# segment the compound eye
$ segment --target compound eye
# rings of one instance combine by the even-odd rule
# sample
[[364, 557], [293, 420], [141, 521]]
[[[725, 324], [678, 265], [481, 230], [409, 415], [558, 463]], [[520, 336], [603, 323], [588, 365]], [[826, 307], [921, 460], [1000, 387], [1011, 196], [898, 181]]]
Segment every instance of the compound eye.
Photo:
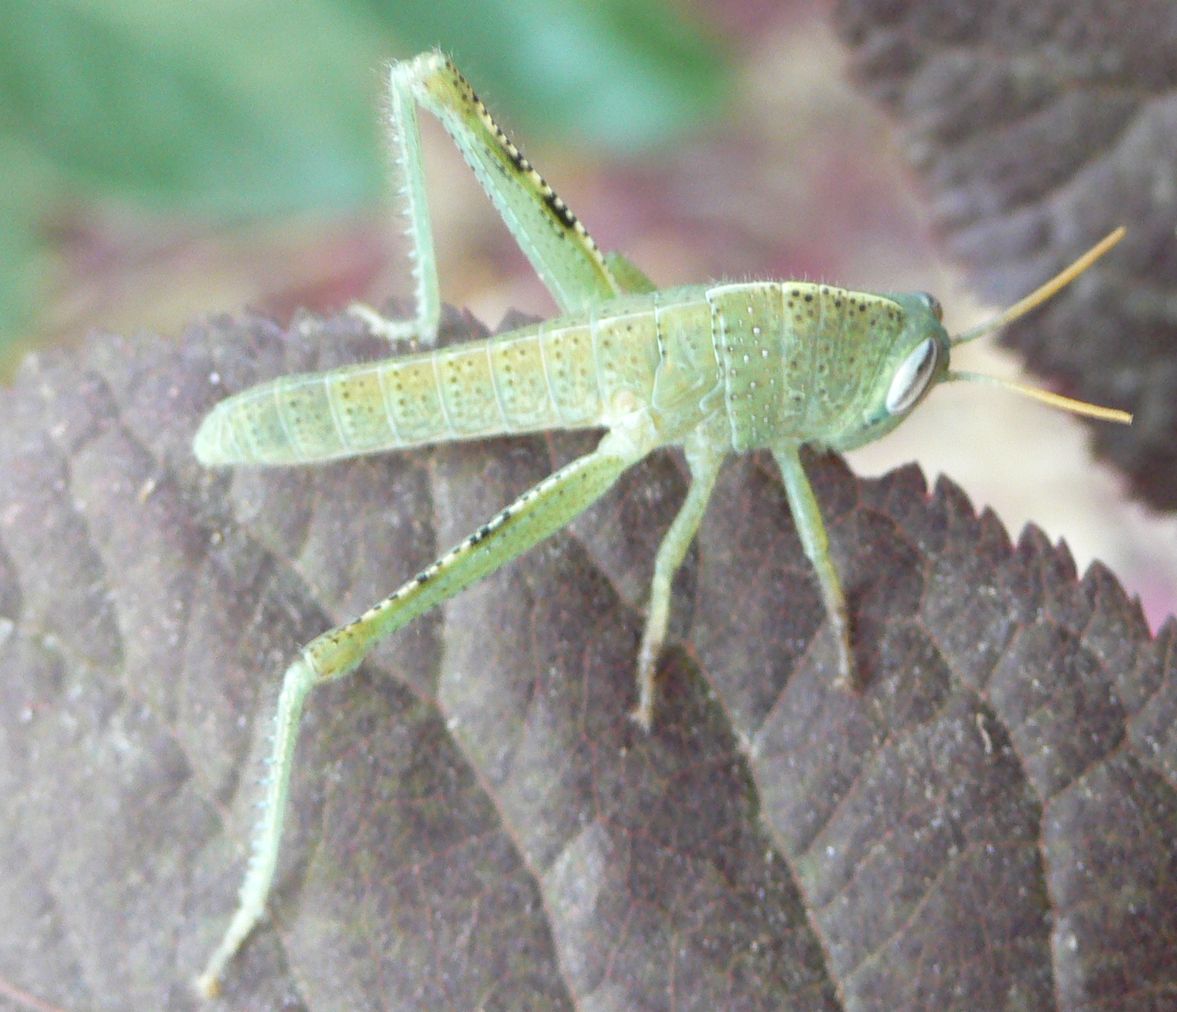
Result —
[[895, 372], [885, 399], [886, 410], [893, 416], [904, 413], [916, 403], [925, 391], [935, 371], [938, 355], [938, 346], [934, 339], [926, 338], [916, 346]]
[[933, 315], [938, 322], [942, 322], [943, 311], [940, 302], [933, 296], [926, 292], [919, 292], [915, 295], [924, 303], [927, 308]]

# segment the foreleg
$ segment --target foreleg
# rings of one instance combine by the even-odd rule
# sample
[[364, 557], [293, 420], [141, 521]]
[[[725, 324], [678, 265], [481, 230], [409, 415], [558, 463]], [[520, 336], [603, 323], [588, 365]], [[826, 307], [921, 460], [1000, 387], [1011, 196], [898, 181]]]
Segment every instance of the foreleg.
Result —
[[828, 617], [835, 636], [839, 681], [847, 687], [859, 687], [850, 639], [848, 612], [839, 576], [829, 552], [828, 538], [819, 507], [800, 459], [798, 448], [790, 446], [773, 450], [774, 456], [782, 474], [791, 511], [805, 553], [817, 575]]

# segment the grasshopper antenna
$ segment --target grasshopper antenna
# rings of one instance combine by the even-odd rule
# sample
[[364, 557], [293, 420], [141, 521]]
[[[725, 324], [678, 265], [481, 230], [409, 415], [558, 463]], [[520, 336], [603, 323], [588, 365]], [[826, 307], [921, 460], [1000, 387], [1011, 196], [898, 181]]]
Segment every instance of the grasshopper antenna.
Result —
[[[1029, 312], [1049, 299], [1086, 270], [1124, 237], [1126, 229], [1121, 225], [1106, 236], [1074, 262], [1041, 286], [992, 319], [950, 338], [950, 344], [954, 347], [974, 340], [999, 329]], [[1126, 411], [1096, 405], [1030, 386], [997, 377], [965, 371], [949, 370], [945, 380], [976, 382], [1000, 386], [1058, 408], [1089, 417], [1131, 425], [1132, 415]]]

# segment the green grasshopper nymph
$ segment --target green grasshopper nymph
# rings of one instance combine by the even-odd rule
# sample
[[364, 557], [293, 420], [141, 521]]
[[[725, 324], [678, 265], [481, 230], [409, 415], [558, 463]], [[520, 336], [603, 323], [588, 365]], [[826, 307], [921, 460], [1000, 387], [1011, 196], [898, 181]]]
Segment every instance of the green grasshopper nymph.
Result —
[[845, 600], [815, 496], [800, 462], [803, 445], [843, 451], [877, 439], [898, 425], [936, 384], [954, 379], [1000, 383], [1054, 405], [1107, 420], [1129, 422], [1130, 415], [995, 379], [949, 369], [951, 350], [1016, 319], [1058, 291], [1123, 237], [1119, 228], [1060, 274], [991, 322], [953, 337], [942, 327], [940, 304], [928, 294], [871, 294], [800, 281], [719, 283], [659, 290], [624, 256], [602, 253], [577, 218], [508, 138], [451, 62], [435, 51], [391, 67], [389, 112], [399, 198], [408, 217], [416, 301], [414, 320], [389, 320], [362, 306], [353, 309], [388, 339], [435, 343], [440, 305], [416, 114], [418, 104], [440, 119], [561, 309], [556, 318], [482, 340], [313, 374], [282, 377], [234, 395], [213, 408], [195, 436], [195, 454], [204, 465], [307, 463], [438, 442], [559, 428], [604, 428], [598, 448], [555, 471], [351, 623], [324, 633], [303, 648], [286, 672], [276, 713], [271, 770], [254, 848], [236, 912], [198, 983], [204, 995], [216, 994], [224, 968], [262, 916], [277, 862], [300, 714], [311, 689], [352, 672], [375, 643], [556, 532], [601, 497], [628, 468], [659, 447], [682, 445], [692, 479], [687, 497], [657, 550], [647, 620], [638, 655], [636, 721], [648, 731], [653, 720], [655, 669], [667, 628], [672, 580], [695, 534], [726, 455], [768, 448], [779, 466], [800, 539], [818, 577], [834, 640], [836, 677], [849, 686], [859, 685]]

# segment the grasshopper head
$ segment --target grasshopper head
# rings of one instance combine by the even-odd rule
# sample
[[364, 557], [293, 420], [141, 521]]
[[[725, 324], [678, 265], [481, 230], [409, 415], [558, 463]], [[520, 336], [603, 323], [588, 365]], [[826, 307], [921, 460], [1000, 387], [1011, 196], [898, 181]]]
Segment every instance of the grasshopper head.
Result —
[[882, 437], [902, 421], [935, 385], [947, 377], [951, 343], [951, 339], [941, 322], [942, 310], [939, 302], [926, 292], [885, 295], [903, 311], [904, 325], [897, 335], [872, 387], [866, 392], [862, 411], [839, 437], [829, 442], [835, 450], [851, 449]]
[[996, 317], [961, 334], [949, 336], [941, 323], [941, 304], [926, 292], [885, 296], [900, 306], [906, 318], [873, 388], [867, 393], [860, 423], [849, 425], [841, 436], [827, 444], [835, 450], [852, 449], [885, 435], [907, 416], [933, 386], [942, 381], [982, 382], [1001, 386], [1059, 408], [1098, 419], [1129, 424], [1133, 417], [1125, 411], [1102, 407], [996, 377], [949, 369], [950, 349], [996, 330], [1040, 305], [1085, 270], [1124, 236], [1124, 228], [1116, 229], [1060, 273]]

